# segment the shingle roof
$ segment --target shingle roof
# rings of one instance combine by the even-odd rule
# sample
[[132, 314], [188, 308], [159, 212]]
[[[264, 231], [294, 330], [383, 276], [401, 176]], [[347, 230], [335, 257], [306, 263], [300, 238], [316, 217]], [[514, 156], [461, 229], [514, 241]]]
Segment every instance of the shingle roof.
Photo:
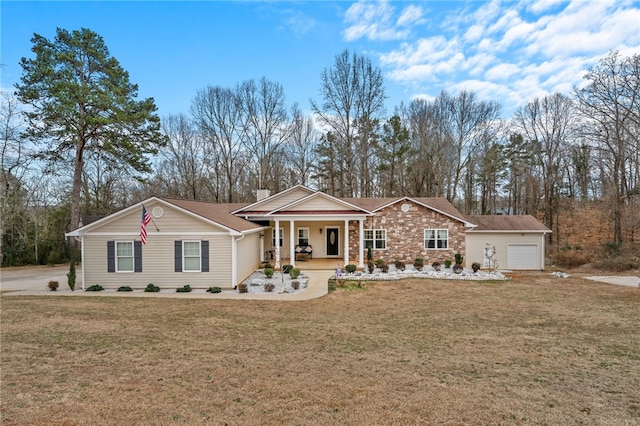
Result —
[[355, 205], [366, 209], [373, 212], [385, 206], [390, 205], [405, 199], [412, 200], [447, 214], [464, 222], [468, 221], [445, 197], [396, 197], [394, 198], [343, 198], [343, 200]]
[[192, 201], [184, 200], [161, 198], [164, 201], [203, 217], [219, 224], [225, 227], [241, 232], [261, 228], [260, 225], [233, 215], [230, 213], [249, 204], [247, 203], [216, 203]]
[[530, 215], [465, 215], [467, 221], [477, 225], [472, 231], [528, 231], [551, 232], [551, 230], [541, 223], [534, 217]]

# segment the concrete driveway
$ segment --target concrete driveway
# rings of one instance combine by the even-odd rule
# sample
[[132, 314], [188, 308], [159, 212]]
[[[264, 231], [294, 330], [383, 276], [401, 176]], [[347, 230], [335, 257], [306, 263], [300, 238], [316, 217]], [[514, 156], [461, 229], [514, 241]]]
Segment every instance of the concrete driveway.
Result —
[[[59, 282], [59, 289], [68, 289], [67, 278], [66, 274], [70, 271], [68, 265], [60, 266], [38, 266], [20, 267], [0, 268], [0, 291], [48, 291], [48, 284], [50, 280], [55, 280]], [[79, 282], [79, 269], [77, 266], [77, 279], [76, 288], [80, 288], [82, 283]]]

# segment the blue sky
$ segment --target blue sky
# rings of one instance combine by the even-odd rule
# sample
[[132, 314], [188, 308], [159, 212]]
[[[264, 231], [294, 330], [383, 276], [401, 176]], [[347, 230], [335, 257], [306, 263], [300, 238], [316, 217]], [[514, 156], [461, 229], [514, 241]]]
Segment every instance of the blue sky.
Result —
[[209, 85], [230, 87], [247, 79], [266, 77], [284, 85], [288, 106], [297, 101], [303, 111], [310, 111], [309, 98], [318, 99], [321, 70], [332, 66], [335, 56], [346, 48], [368, 56], [383, 72], [388, 96], [387, 111], [389, 116], [401, 101], [407, 103], [416, 97], [435, 97], [443, 88], [454, 94], [463, 89], [476, 91], [482, 99], [501, 101], [505, 118], [529, 100], [557, 91], [568, 94], [575, 85], [580, 84], [585, 71], [611, 50], [620, 50], [625, 56], [640, 52], [640, 2], [623, 0], [560, 1], [556, 0], [384, 2], [372, 1], [348, 2], [315, 1], [229, 2], [216, 1], [178, 2], [167, 1], [37, 2], [4, 0], [0, 3], [1, 23], [1, 89], [10, 91], [21, 75], [20, 57], [32, 57], [30, 40], [34, 32], [53, 39], [56, 27], [72, 30], [87, 27], [103, 37], [111, 53], [129, 73], [132, 82], [138, 84], [140, 97], [154, 97], [161, 116], [188, 111], [196, 91]]

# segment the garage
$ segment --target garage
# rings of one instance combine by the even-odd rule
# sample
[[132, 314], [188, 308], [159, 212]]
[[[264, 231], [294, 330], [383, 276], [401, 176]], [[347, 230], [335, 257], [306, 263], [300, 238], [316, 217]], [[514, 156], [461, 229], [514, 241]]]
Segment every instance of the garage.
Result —
[[[528, 215], [469, 215], [465, 218], [473, 225], [465, 232], [466, 248], [466, 261], [468, 266], [473, 262], [480, 263], [485, 268], [491, 267], [501, 270], [545, 270], [545, 241], [547, 236], [551, 231], [532, 216]], [[488, 258], [486, 253], [492, 253], [492, 258]]]
[[539, 269], [539, 246], [534, 244], [509, 244], [507, 250], [507, 268], [517, 270], [532, 270]]

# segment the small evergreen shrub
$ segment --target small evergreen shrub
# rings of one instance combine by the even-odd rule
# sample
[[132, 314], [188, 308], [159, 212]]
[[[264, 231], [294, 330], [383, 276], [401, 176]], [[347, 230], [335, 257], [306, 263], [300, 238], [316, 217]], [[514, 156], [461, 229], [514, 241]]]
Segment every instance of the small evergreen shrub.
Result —
[[459, 265], [463, 265], [462, 264], [464, 258], [459, 251], [455, 255], [455, 264]]
[[275, 288], [275, 284], [271, 283], [266, 283], [264, 286], [265, 291], [268, 292], [272, 292]]
[[481, 265], [477, 262], [473, 262], [471, 266], [474, 273], [476, 273], [481, 269]]
[[68, 284], [71, 291], [75, 291], [76, 277], [76, 273], [75, 260], [72, 258], [69, 271], [67, 274]]
[[176, 292], [181, 293], [187, 293], [192, 291], [192, 288], [189, 286], [191, 285], [184, 285], [183, 287], [179, 288], [177, 288]]
[[84, 291], [103, 291], [104, 289], [101, 285], [97, 284], [95, 284], [90, 286]]
[[420, 271], [423, 269], [424, 263], [424, 259], [422, 258], [416, 258], [413, 265], [416, 270]]
[[437, 261], [434, 261], [431, 266], [436, 271], [440, 271], [441, 269], [441, 263]]
[[290, 277], [295, 280], [296, 279], [298, 278], [301, 272], [299, 268], [292, 268], [289, 273]]
[[240, 283], [239, 285], [238, 283], [237, 289], [239, 293], [248, 293], [248, 285], [245, 283]]
[[395, 261], [395, 265], [396, 269], [400, 271], [404, 271], [406, 266], [404, 262], [396, 259]]
[[374, 263], [375, 263], [376, 267], [380, 268], [381, 265], [385, 263], [386, 262], [382, 259], [376, 259]]
[[383, 273], [388, 273], [389, 269], [389, 265], [388, 264], [383, 262], [383, 263], [379, 265], [379, 267]]
[[368, 261], [367, 263], [367, 267], [370, 275], [371, 274], [374, 272], [375, 266], [374, 262], [372, 261]]
[[284, 274], [288, 274], [293, 267], [294, 266], [290, 264], [286, 264], [282, 266], [282, 271]]
[[59, 285], [58, 281], [52, 280], [51, 279], [48, 283], [48, 287], [50, 290], [51, 291], [57, 291]]
[[145, 289], [144, 292], [160, 292], [160, 288], [152, 283], [149, 283]]
[[332, 292], [336, 290], [338, 285], [337, 282], [338, 280], [335, 278], [329, 278], [328, 281], [328, 292]]
[[291, 280], [291, 285], [294, 290], [298, 290], [300, 285], [300, 282], [297, 280], [293, 280], [292, 282]]
[[445, 268], [450, 268], [452, 264], [452, 261], [450, 259], [446, 259], [445, 261], [444, 259], [444, 264]]
[[118, 292], [131, 292], [134, 290], [129, 286], [122, 286], [117, 289]]
[[356, 271], [357, 267], [355, 264], [349, 264], [345, 265], [345, 271], [348, 273], [353, 273]]
[[265, 268], [264, 273], [267, 278], [272, 278], [274, 274], [274, 270], [271, 268]]
[[368, 261], [372, 260], [372, 249], [373, 248], [369, 247], [367, 249], [367, 259]]
[[453, 272], [457, 274], [459, 274], [463, 271], [463, 267], [459, 264], [455, 264], [453, 267]]
[[215, 286], [213, 287], [209, 287], [206, 291], [206, 292], [213, 293], [221, 293], [222, 291], [223, 290], [219, 287]]

